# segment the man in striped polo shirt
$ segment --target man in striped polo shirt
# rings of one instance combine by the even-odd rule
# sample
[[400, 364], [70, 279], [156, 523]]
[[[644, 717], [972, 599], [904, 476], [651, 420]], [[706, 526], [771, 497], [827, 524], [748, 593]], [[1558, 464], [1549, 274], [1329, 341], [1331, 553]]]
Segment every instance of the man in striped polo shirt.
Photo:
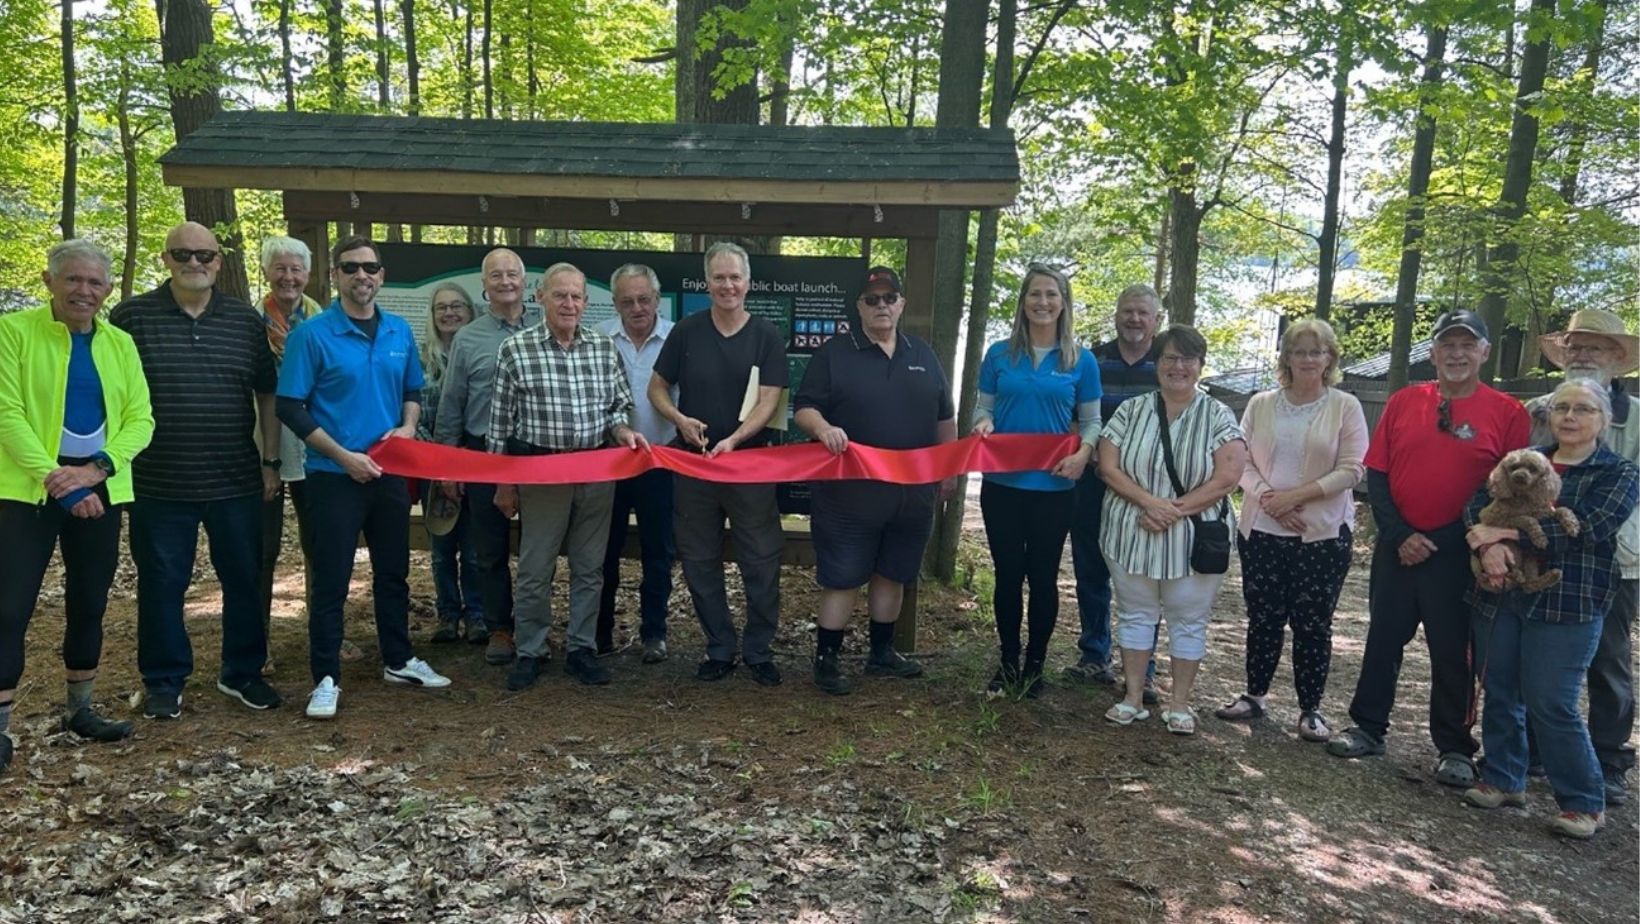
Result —
[[183, 616], [183, 598], [191, 583], [200, 525], [205, 526], [210, 558], [220, 584], [223, 631], [219, 690], [256, 710], [278, 706], [281, 697], [260, 677], [267, 644], [260, 603], [261, 508], [279, 489], [279, 459], [261, 459], [253, 434], [260, 416], [262, 446], [279, 446], [279, 424], [274, 414], [275, 366], [261, 317], [246, 302], [215, 289], [222, 251], [211, 229], [189, 221], [170, 230], [161, 257], [172, 278], [155, 289], [121, 302], [110, 315], [110, 323], [132, 335], [150, 391], [155, 423], [154, 439], [133, 463], [135, 499], [130, 512], [130, 544], [138, 572], [138, 666], [146, 691], [144, 714], [150, 719], [175, 719], [180, 715], [182, 690], [195, 664]]
[[[1117, 681], [1111, 668], [1110, 575], [1100, 548], [1101, 512], [1105, 488], [1095, 465], [1090, 465], [1075, 489], [1071, 542], [1081, 626], [1078, 663], [1065, 671], [1067, 678], [1087, 683], [1113, 684]], [[1113, 320], [1117, 338], [1091, 349], [1099, 365], [1102, 389], [1101, 420], [1111, 421], [1119, 405], [1127, 399], [1156, 391], [1158, 384], [1154, 339], [1160, 322], [1160, 301], [1155, 290], [1148, 285], [1134, 284], [1120, 292]], [[1155, 704], [1154, 659], [1147, 673], [1144, 703]]]

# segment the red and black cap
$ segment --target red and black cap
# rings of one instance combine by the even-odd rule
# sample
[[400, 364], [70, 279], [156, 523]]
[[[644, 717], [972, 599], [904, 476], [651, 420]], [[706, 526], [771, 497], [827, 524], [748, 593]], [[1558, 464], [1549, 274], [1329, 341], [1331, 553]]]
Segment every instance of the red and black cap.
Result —
[[868, 270], [864, 280], [857, 292], [857, 296], [862, 295], [873, 286], [887, 286], [897, 293], [903, 295], [903, 290], [900, 278], [895, 271], [885, 266], [874, 266]]

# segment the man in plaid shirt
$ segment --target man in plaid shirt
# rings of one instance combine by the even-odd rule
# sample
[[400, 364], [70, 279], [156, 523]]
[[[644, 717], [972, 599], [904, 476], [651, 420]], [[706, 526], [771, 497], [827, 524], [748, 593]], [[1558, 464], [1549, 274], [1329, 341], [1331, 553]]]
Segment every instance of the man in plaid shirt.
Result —
[[[517, 334], [503, 342], [498, 351], [487, 446], [492, 454], [541, 455], [601, 448], [612, 442], [635, 450], [648, 448], [647, 440], [629, 426], [634, 398], [613, 340], [580, 323], [586, 306], [585, 275], [570, 263], [557, 263], [546, 270], [536, 296], [545, 309], [545, 323]], [[509, 690], [523, 690], [536, 682], [542, 661], [549, 656], [548, 635], [551, 623], [551, 590], [558, 551], [567, 543], [570, 579], [566, 672], [585, 684], [607, 684], [610, 671], [596, 662], [595, 630], [614, 489], [613, 482], [559, 485], [501, 485], [494, 502], [504, 515], [520, 514], [521, 532], [515, 611], [517, 658], [506, 680]]]

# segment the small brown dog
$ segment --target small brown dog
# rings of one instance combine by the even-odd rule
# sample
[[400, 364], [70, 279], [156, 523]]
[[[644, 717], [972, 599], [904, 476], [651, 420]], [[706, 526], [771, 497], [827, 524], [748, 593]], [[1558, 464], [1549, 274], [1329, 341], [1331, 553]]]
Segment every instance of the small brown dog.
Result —
[[[1546, 456], [1530, 448], [1509, 452], [1488, 477], [1487, 485], [1492, 501], [1479, 512], [1479, 524], [1516, 529], [1538, 549], [1547, 547], [1547, 539], [1538, 520], [1547, 516], [1555, 517], [1570, 535], [1577, 536], [1581, 525], [1572, 510], [1553, 506], [1561, 490], [1561, 479]], [[1544, 570], [1538, 556], [1524, 551], [1518, 543], [1510, 542], [1516, 563], [1509, 570], [1504, 589], [1515, 588], [1534, 594], [1561, 581], [1562, 573], [1559, 569]], [[1479, 554], [1472, 554], [1472, 568], [1478, 579], [1485, 577]]]

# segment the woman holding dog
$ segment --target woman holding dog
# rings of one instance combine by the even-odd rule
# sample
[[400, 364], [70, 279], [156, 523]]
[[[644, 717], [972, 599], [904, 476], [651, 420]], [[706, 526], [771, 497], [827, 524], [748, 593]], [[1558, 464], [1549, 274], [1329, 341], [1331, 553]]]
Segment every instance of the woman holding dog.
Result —
[[1333, 387], [1340, 379], [1337, 337], [1325, 320], [1307, 319], [1290, 324], [1282, 336], [1277, 365], [1279, 388], [1255, 394], [1247, 405], [1241, 424], [1248, 446], [1248, 462], [1241, 479], [1244, 496], [1237, 541], [1248, 617], [1245, 654], [1246, 692], [1214, 714], [1226, 721], [1246, 721], [1264, 716], [1266, 696], [1280, 663], [1286, 627], [1291, 626], [1293, 679], [1301, 715], [1296, 730], [1305, 741], [1326, 742], [1332, 734], [1320, 710], [1331, 661], [1332, 616], [1352, 557], [1350, 524], [1355, 520], [1352, 490], [1363, 477], [1369, 432], [1358, 399]]
[[[1604, 821], [1604, 780], [1578, 703], [1581, 685], [1619, 588], [1615, 564], [1617, 533], [1636, 506], [1640, 469], [1603, 446], [1599, 438], [1613, 418], [1608, 392], [1590, 380], [1574, 379], [1559, 385], [1548, 402], [1553, 443], [1538, 448], [1561, 481], [1555, 506], [1574, 513], [1579, 527], [1574, 531], [1548, 510], [1536, 520], [1544, 539], [1541, 550], [1518, 529], [1479, 524], [1482, 510], [1498, 495], [1519, 490], [1505, 472], [1484, 485], [1465, 511], [1468, 545], [1479, 557], [1484, 573], [1467, 598], [1473, 608], [1476, 657], [1486, 691], [1481, 731], [1487, 760], [1479, 784], [1464, 794], [1475, 807], [1523, 806], [1527, 764], [1526, 718], [1530, 715], [1546, 772], [1561, 812], [1550, 827], [1559, 835], [1590, 838]], [[1539, 555], [1543, 570], [1560, 569], [1560, 581], [1534, 595], [1509, 586], [1511, 571], [1523, 555]], [[1525, 473], [1540, 480], [1551, 479], [1549, 470]], [[1527, 467], [1506, 457], [1503, 466]]]

